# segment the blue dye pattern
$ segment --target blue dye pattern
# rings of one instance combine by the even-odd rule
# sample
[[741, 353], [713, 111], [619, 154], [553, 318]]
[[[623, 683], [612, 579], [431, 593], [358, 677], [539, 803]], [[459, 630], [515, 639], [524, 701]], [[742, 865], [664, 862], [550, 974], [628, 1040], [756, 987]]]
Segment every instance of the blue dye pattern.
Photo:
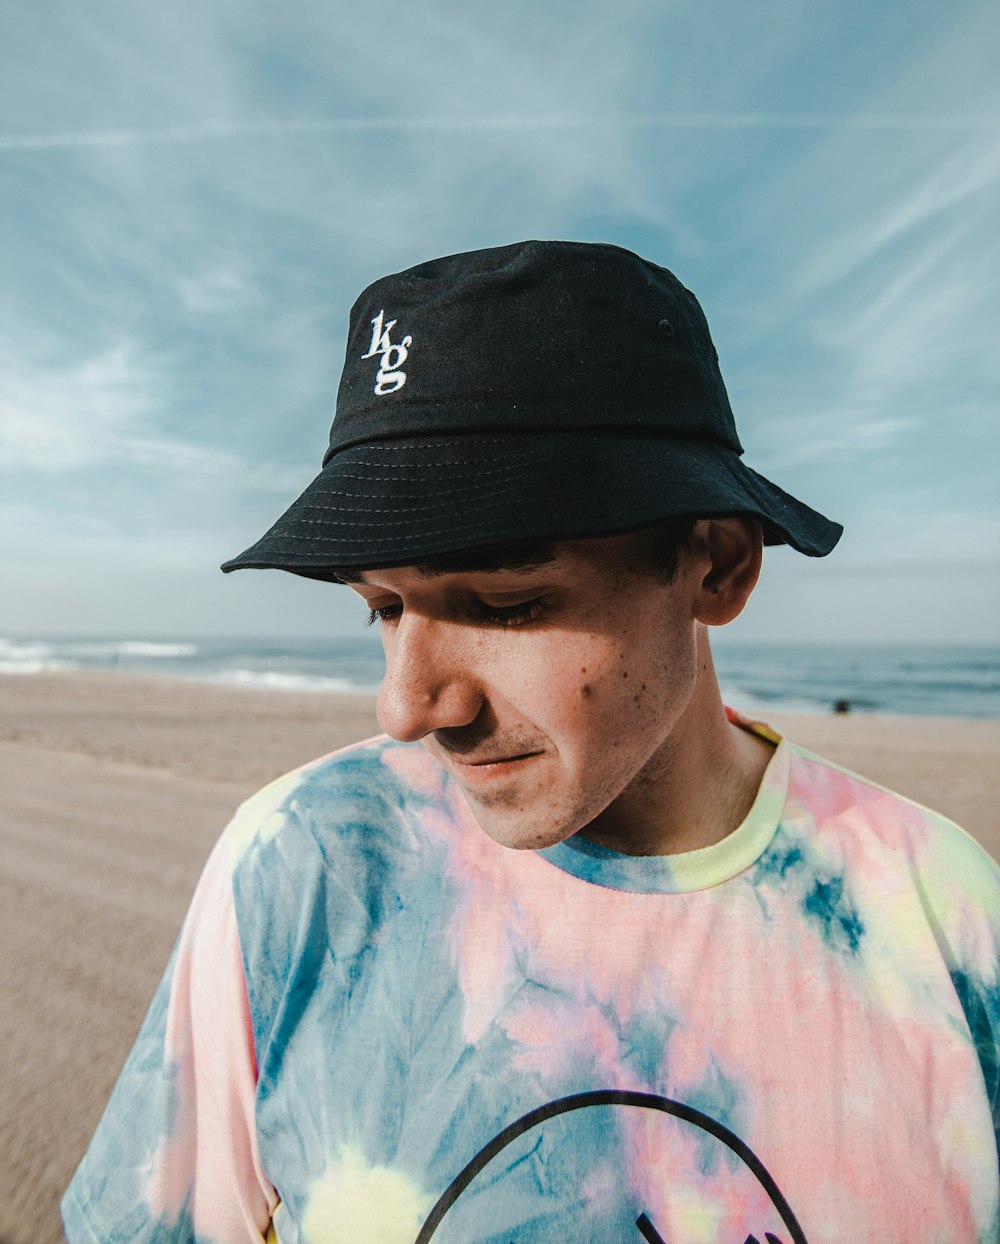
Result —
[[950, 975], [970, 1029], [982, 1069], [996, 1129], [1000, 1130], [1000, 1039], [1000, 980], [989, 986], [977, 984], [966, 971], [956, 969]]
[[757, 881], [771, 877], [784, 879], [789, 871], [799, 869], [804, 863], [804, 854], [800, 843], [793, 841], [785, 846], [786, 831], [783, 826], [779, 825], [771, 844], [758, 860], [755, 867]]
[[667, 1080], [668, 1069], [665, 1056], [669, 1044], [670, 1036], [676, 1025], [675, 1017], [667, 1013], [646, 1012], [635, 1014], [624, 1027], [622, 1034], [623, 1063], [637, 1072], [638, 1081], [651, 1087], [660, 1093]]
[[856, 954], [865, 931], [862, 921], [845, 896], [843, 878], [838, 876], [825, 881], [817, 879], [811, 891], [807, 894], [802, 903], [802, 910], [820, 925], [827, 943], [833, 949], [848, 948], [852, 954]]
[[[474, 1178], [448, 1212], [435, 1239], [445, 1244], [467, 1244], [471, 1239], [484, 1244], [539, 1244], [556, 1239], [589, 1240], [618, 1239], [622, 1237], [613, 1220], [614, 1207], [594, 1205], [583, 1191], [589, 1175], [605, 1171], [612, 1179], [621, 1177], [621, 1112], [604, 1106], [569, 1113], [538, 1123], [499, 1151]], [[461, 1165], [476, 1155], [470, 1152], [463, 1154]]]
[[85, 1236], [99, 1244], [133, 1244], [141, 1240], [143, 1244], [224, 1244], [224, 1241], [214, 1241], [203, 1233], [197, 1234], [187, 1205], [177, 1218], [162, 1216], [154, 1219], [148, 1206], [144, 1201], [134, 1206], [131, 1212], [122, 1218], [112, 1240], [95, 1227], [84, 1209], [72, 1197], [72, 1190], [64, 1200], [62, 1208], [66, 1230], [75, 1240]]
[[[214, 1241], [205, 1235], [196, 1233], [187, 1203], [178, 1218], [169, 1219], [164, 1216], [152, 1223], [143, 1237], [144, 1244], [224, 1244], [220, 1241]], [[123, 1240], [131, 1238], [123, 1235]]]
[[751, 888], [755, 901], [765, 919], [771, 920], [769, 893], [776, 890], [778, 894], [784, 893], [793, 878], [798, 878], [806, 869], [806, 857], [801, 845], [789, 832], [783, 824], [779, 823], [771, 843], [744, 876], [744, 880]]
[[[435, 1170], [444, 1185], [453, 1177], [456, 1154], [472, 1155], [510, 1120], [511, 1091], [500, 1078], [482, 1078], [481, 1066], [505, 1062], [512, 1043], [496, 1024], [480, 1037], [473, 1059], [463, 1035], [463, 1001], [457, 984], [446, 924], [457, 904], [442, 850], [420, 835], [416, 849], [406, 823], [415, 801], [404, 798], [397, 776], [369, 753], [305, 775], [288, 800], [281, 830], [246, 853], [236, 866], [234, 882], [259, 1058], [258, 1125], [265, 1164], [293, 1219], [300, 1218], [310, 1183], [341, 1150], [362, 1143], [367, 1162], [418, 1173], [418, 1182]], [[337, 1079], [338, 1110], [332, 1119], [315, 1110], [315, 1067], [326, 1066]]]
[[[332, 973], [348, 992], [364, 978], [375, 949], [376, 932], [393, 918], [385, 909], [386, 897], [400, 892], [393, 872], [404, 844], [400, 824], [403, 792], [391, 771], [369, 754], [362, 760], [349, 753], [336, 764], [305, 773], [277, 815], [283, 818], [281, 833], [255, 843], [235, 868], [233, 883], [237, 910], [255, 915], [240, 927], [254, 1026], [254, 1037], [263, 1073], [270, 1043], [281, 1050], [310, 1002], [317, 982]], [[377, 787], [372, 780], [373, 770], [380, 775]]]
[[[171, 1136], [176, 1118], [176, 1066], [165, 1062], [163, 1054], [170, 994], [177, 955], [176, 944], [164, 975], [94, 1137], [90, 1150], [100, 1155], [100, 1166], [93, 1170], [86, 1157], [63, 1200], [62, 1211], [67, 1230], [84, 1230], [95, 1239], [101, 1239], [91, 1224], [86, 1207], [88, 1201], [99, 1202], [105, 1216], [121, 1225], [113, 1244], [140, 1239], [155, 1244], [160, 1241], [191, 1240], [190, 1219], [172, 1224], [163, 1219], [154, 1222], [147, 1199], [149, 1170], [163, 1138]], [[149, 1125], [136, 1129], [134, 1119], [146, 1119]], [[150, 1119], [152, 1112], [162, 1112], [162, 1118]]]
[[[743, 1117], [744, 1094], [739, 1084], [725, 1075], [713, 1057], [704, 1082], [698, 1089], [685, 1093], [685, 1104], [699, 1111], [738, 1135], [745, 1130]], [[700, 1169], [705, 1176], [715, 1175], [721, 1155], [731, 1168], [738, 1167], [742, 1160], [728, 1148], [722, 1145], [711, 1135], [703, 1132], [700, 1136], [698, 1148]]]
[[670, 856], [629, 856], [592, 842], [578, 832], [569, 838], [550, 847], [539, 849], [538, 854], [562, 870], [582, 880], [609, 888], [632, 892], [654, 892], [669, 893], [678, 889]]

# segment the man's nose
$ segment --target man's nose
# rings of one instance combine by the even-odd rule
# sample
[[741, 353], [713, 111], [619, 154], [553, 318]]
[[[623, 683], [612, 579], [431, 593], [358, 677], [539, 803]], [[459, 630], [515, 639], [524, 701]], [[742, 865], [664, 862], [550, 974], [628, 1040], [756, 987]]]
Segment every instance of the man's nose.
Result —
[[475, 668], [474, 641], [451, 623], [433, 620], [411, 612], [402, 614], [386, 640], [386, 672], [378, 698], [377, 717], [384, 731], [399, 741], [415, 741], [436, 730], [467, 725], [476, 719], [485, 701]]

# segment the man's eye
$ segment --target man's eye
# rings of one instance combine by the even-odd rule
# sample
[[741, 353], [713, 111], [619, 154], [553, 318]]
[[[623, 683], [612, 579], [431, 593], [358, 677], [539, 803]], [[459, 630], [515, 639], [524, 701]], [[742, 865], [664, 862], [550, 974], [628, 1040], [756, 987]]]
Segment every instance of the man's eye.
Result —
[[[475, 622], [488, 625], [510, 627], [525, 625], [539, 620], [544, 612], [544, 602], [540, 597], [508, 606], [492, 605], [482, 601], [475, 601], [471, 607], [472, 617]], [[366, 625], [370, 626], [376, 623], [389, 624], [396, 622], [402, 614], [403, 608], [399, 603], [369, 610]]]
[[484, 602], [477, 602], [476, 609], [478, 619], [491, 625], [508, 626], [519, 626], [540, 620], [544, 610], [544, 603], [541, 597], [508, 606], [500, 606], [490, 605]]
[[395, 621], [400, 615], [402, 611], [402, 605], [395, 605], [385, 606], [369, 610], [366, 625], [371, 627], [376, 621], [383, 623]]

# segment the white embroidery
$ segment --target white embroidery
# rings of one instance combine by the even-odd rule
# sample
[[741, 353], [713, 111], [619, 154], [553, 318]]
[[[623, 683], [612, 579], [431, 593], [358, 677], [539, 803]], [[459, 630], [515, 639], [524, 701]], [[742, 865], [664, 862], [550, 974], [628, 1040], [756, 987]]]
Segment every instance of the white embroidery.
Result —
[[412, 335], [405, 335], [399, 344], [391, 343], [390, 333], [397, 321], [393, 319], [385, 323], [383, 308], [371, 321], [373, 331], [369, 351], [361, 357], [366, 360], [381, 354], [381, 361], [374, 388], [375, 394], [380, 396], [398, 391], [406, 382], [407, 377], [405, 372], [399, 369], [408, 356], [408, 349], [412, 343]]

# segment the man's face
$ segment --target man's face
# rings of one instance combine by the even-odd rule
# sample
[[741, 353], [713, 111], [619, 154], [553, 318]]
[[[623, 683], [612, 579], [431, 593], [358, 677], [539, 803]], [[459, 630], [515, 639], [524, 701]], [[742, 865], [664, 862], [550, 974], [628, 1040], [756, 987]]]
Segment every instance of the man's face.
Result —
[[551, 561], [521, 567], [441, 573], [415, 567], [364, 571], [351, 583], [380, 621], [387, 671], [378, 702], [379, 723], [393, 738], [420, 742], [453, 774], [481, 827], [501, 845], [540, 849], [587, 827], [596, 839], [624, 850], [655, 833], [656, 814], [671, 779], [675, 732], [692, 699], [697, 675], [695, 601], [699, 576], [695, 558], [682, 553], [678, 574], [670, 585], [650, 557], [649, 533], [558, 542]]

